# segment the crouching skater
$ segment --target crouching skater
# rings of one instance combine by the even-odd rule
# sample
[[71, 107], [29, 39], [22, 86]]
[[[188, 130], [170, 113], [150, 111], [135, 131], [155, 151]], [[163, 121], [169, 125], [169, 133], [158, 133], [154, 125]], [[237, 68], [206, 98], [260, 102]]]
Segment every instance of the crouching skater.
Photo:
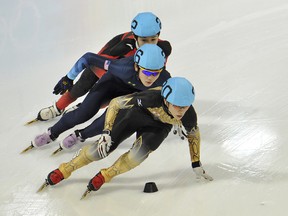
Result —
[[84, 198], [90, 191], [98, 191], [103, 184], [108, 182], [117, 175], [127, 172], [139, 165], [154, 151], [161, 145], [171, 130], [173, 125], [177, 124], [186, 128], [192, 167], [198, 180], [202, 178], [212, 181], [214, 179], [206, 173], [202, 167], [200, 160], [200, 133], [197, 124], [197, 115], [192, 105], [195, 97], [193, 85], [187, 79], [180, 77], [175, 77], [167, 79], [163, 86], [136, 93], [115, 98], [110, 103], [106, 115], [104, 128], [103, 132], [95, 143], [84, 146], [72, 160], [66, 163], [62, 163], [59, 168], [49, 173], [45, 183], [39, 190], [49, 185], [54, 185], [69, 177], [72, 172], [94, 161], [100, 160], [106, 157], [111, 153], [126, 139], [136, 132], [136, 139], [131, 149], [119, 157], [112, 166], [102, 169], [89, 181], [86, 192], [83, 195]]

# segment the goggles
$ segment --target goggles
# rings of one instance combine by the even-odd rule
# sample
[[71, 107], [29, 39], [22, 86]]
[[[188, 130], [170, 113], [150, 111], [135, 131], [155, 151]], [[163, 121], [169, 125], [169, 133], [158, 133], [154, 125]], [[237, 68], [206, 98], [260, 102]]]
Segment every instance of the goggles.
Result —
[[159, 75], [159, 73], [164, 69], [154, 70], [148, 70], [139, 66], [140, 70], [140, 72], [141, 72], [147, 76], [151, 76], [151, 75], [155, 77]]

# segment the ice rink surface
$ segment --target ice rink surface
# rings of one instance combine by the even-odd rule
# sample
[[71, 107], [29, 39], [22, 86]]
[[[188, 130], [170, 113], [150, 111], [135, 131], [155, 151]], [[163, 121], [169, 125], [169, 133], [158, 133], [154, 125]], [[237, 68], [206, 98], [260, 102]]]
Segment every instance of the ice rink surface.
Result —
[[[0, 216], [76, 216], [81, 215], [130, 216], [170, 216], [174, 215], [185, 216], [255, 216], [286, 215], [288, 187], [288, 147], [287, 143], [288, 101], [288, 0], [157, 0], [129, 0], [113, 1], [87, 0], [83, 1], [69, 0], [55, 1], [18, 0], [12, 1], [0, 0], [0, 63], [1, 67], [0, 146]], [[35, 135], [41, 133], [54, 124], [57, 120], [24, 127], [25, 122], [35, 117], [39, 109], [52, 104], [59, 97], [52, 94], [53, 87], [69, 70], [77, 59], [86, 52], [98, 52], [107, 41], [116, 35], [130, 30], [130, 22], [137, 12], [151, 11], [158, 15], [162, 22], [161, 38], [169, 40], [174, 48], [168, 61], [167, 68], [173, 76], [185, 76], [194, 84], [196, 93], [195, 107], [198, 113], [199, 123], [202, 138], [201, 151], [201, 160], [206, 172], [214, 177], [214, 182], [196, 181], [190, 162], [187, 141], [182, 141], [171, 133], [164, 143], [138, 167], [113, 179], [110, 183], [105, 184], [98, 192], [91, 193], [86, 200], [79, 200], [88, 182], [100, 169], [109, 166], [133, 144], [133, 136], [124, 143], [108, 158], [91, 164], [77, 171], [67, 180], [39, 194], [35, 193], [51, 170], [57, 168], [60, 163], [70, 160], [77, 149], [51, 157], [51, 153], [58, 147], [57, 141], [46, 147], [20, 155], [21, 151], [28, 146]], [[143, 193], [144, 184], [149, 181], [156, 181], [159, 191], [152, 194]], [[58, 141], [73, 131], [62, 133]]]

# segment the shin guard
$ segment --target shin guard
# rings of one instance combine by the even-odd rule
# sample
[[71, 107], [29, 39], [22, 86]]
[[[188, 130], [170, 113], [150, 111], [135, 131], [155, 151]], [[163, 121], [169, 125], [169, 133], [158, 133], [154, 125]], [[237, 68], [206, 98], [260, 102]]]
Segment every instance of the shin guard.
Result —
[[64, 179], [68, 178], [71, 174], [74, 171], [86, 165], [87, 165], [93, 161], [87, 154], [87, 149], [88, 151], [89, 146], [85, 146], [85, 147], [79, 150], [73, 158], [72, 160], [67, 163], [62, 163], [59, 167], [59, 169], [63, 175]]
[[145, 148], [141, 148], [142, 146], [142, 137], [140, 136], [135, 142], [133, 145], [132, 149], [120, 156], [116, 162], [110, 167], [106, 169], [102, 169], [101, 172], [105, 179], [105, 182], [109, 182], [112, 178], [118, 175], [126, 172], [134, 168], [140, 164], [147, 158], [151, 151], [149, 149]]

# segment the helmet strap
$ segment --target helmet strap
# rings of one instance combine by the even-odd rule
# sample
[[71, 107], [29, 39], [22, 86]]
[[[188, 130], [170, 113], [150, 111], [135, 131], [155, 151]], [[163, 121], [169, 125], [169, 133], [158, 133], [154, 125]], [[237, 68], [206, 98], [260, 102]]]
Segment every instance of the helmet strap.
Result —
[[134, 70], [137, 72], [139, 72], [140, 68], [138, 64], [136, 63], [134, 63]]
[[138, 40], [138, 36], [134, 34], [133, 35], [136, 42], [135, 45], [136, 43], [136, 49], [140, 48], [139, 47]]
[[[136, 63], [134, 63], [134, 69], [137, 74], [137, 78], [141, 81], [140, 79], [139, 76], [139, 72], [140, 68], [138, 64]], [[141, 83], [142, 83], [143, 82], [141, 82]]]
[[170, 104], [164, 97], [163, 99], [163, 108], [165, 112], [169, 115], [173, 117], [170, 111], [169, 110], [169, 104]]

